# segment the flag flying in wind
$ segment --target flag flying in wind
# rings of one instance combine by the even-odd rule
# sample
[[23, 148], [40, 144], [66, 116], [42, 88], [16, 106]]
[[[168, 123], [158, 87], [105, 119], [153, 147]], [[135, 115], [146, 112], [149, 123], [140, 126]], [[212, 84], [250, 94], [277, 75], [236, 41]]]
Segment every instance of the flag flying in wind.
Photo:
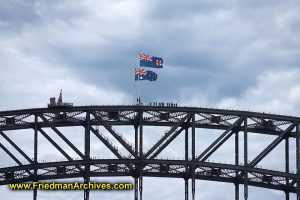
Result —
[[151, 55], [140, 54], [140, 66], [156, 68], [163, 68], [163, 59], [158, 57], [150, 56]]
[[143, 80], [156, 81], [157, 79], [157, 74], [155, 72], [148, 70], [147, 71], [143, 69], [141, 69], [135, 68], [135, 81], [139, 80]]

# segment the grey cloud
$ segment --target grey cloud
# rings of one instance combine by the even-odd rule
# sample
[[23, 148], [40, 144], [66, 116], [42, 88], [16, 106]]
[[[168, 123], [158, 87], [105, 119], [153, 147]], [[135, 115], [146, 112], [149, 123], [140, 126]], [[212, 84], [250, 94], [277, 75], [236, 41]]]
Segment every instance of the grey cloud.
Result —
[[[55, 95], [62, 86], [68, 99], [78, 104], [105, 103], [129, 103], [133, 94], [133, 68], [138, 65], [138, 53], [144, 53], [163, 57], [165, 62], [163, 69], [155, 70], [158, 74], [158, 82], [142, 82], [141, 91], [144, 102], [155, 101], [176, 101], [184, 105], [193, 104], [197, 106], [229, 107], [259, 111], [266, 110], [272, 112], [294, 113], [298, 116], [297, 103], [299, 86], [296, 78], [299, 74], [300, 42], [299, 1], [193, 1], [185, 2], [177, 1], [79, 1], [0, 1], [0, 68], [1, 72], [0, 81], [1, 109], [14, 109], [22, 107], [45, 106], [49, 96]], [[203, 182], [199, 181], [197, 192], [201, 198], [220, 199], [233, 199], [232, 185]], [[282, 199], [282, 194], [274, 193], [252, 187], [250, 199]], [[149, 180], [145, 196], [155, 193], [160, 197], [170, 198], [173, 189], [164, 192], [151, 188], [155, 182]], [[217, 186], [221, 187], [219, 194], [203, 192], [203, 187], [212, 190]], [[181, 198], [182, 191], [176, 192], [176, 197]], [[154, 138], [149, 138], [149, 143], [154, 142]], [[229, 148], [225, 148], [223, 153], [229, 152]], [[176, 191], [181, 183], [173, 187]], [[217, 157], [223, 157], [222, 151]], [[270, 163], [271, 167], [277, 163]], [[98, 197], [102, 194], [93, 194]]]
[[[136, 65], [137, 54], [144, 51], [139, 46], [147, 46], [149, 50], [165, 58], [165, 62], [175, 67], [184, 66], [186, 70], [185, 76], [178, 77], [162, 76], [162, 83], [166, 85], [174, 79], [179, 80], [178, 85], [188, 87], [195, 83], [200, 91], [204, 88], [200, 85], [215, 85], [216, 74], [224, 74], [227, 79], [217, 81], [221, 84], [214, 88], [215, 92], [219, 94], [216, 98], [232, 95], [240, 95], [244, 89], [252, 85], [252, 81], [261, 69], [277, 68], [274, 64], [287, 64], [285, 60], [289, 60], [290, 64], [298, 64], [298, 60], [294, 58], [297, 50], [290, 53], [290, 47], [286, 46], [286, 51], [274, 54], [272, 40], [268, 43], [261, 43], [268, 35], [267, 29], [262, 27], [263, 23], [252, 24], [257, 18], [250, 13], [248, 18], [242, 18], [239, 22], [236, 11], [239, 7], [234, 7], [216, 3], [198, 3], [194, 2], [182, 7], [180, 2], [176, 2], [171, 5], [166, 3], [153, 3], [137, 23], [140, 28], [132, 29], [129, 21], [129, 26], [118, 26], [109, 25], [110, 29], [106, 29], [107, 24], [113, 24], [115, 19], [108, 19], [102, 29], [100, 24], [95, 28], [95, 32], [87, 35], [82, 24], [74, 23], [67, 23], [61, 27], [66, 30], [73, 28], [74, 32], [55, 32], [55, 29], [59, 28], [61, 24], [55, 24], [55, 20], [44, 18], [54, 28], [54, 32], [47, 34], [47, 27], [42, 33], [48, 35], [47, 39], [41, 35], [37, 35], [40, 40], [35, 49], [33, 45], [33, 54], [37, 55], [50, 62], [58, 62], [66, 65], [70, 68], [75, 69], [81, 74], [86, 74], [86, 78], [94, 82], [104, 84], [109, 81], [106, 77], [114, 77], [112, 84], [129, 92], [132, 88], [125, 84], [131, 78], [128, 66]], [[186, 20], [179, 18], [173, 21], [167, 17], [161, 17], [155, 14], [156, 10], [163, 9], [169, 5], [170, 13], [175, 13], [179, 10], [188, 10], [192, 7], [203, 15], [198, 15], [191, 10], [192, 15]], [[67, 12], [76, 8], [65, 6], [59, 6], [53, 4], [43, 7], [50, 7], [44, 15], [53, 15], [64, 23], [69, 21], [64, 15], [56, 12]], [[88, 9], [84, 8], [79, 12], [74, 12], [78, 15], [73, 21], [80, 20], [86, 21], [91, 19], [92, 23], [105, 22], [100, 18], [92, 18], [93, 14], [87, 14]], [[190, 68], [203, 70], [208, 69], [210, 74], [204, 74], [199, 71], [197, 79], [184, 78], [197, 75], [188, 73]], [[95, 43], [84, 42], [77, 43], [75, 36], [84, 37], [95, 37]], [[201, 7], [206, 4], [212, 8], [225, 8], [212, 13], [202, 12]], [[121, 28], [125, 28], [125, 32], [134, 33], [132, 37], [124, 34]], [[74, 42], [65, 42], [65, 39], [74, 37]], [[89, 71], [96, 72], [97, 76], [90, 75]], [[226, 13], [224, 17], [217, 16], [222, 12]], [[161, 19], [170, 20], [165, 25]], [[171, 87], [173, 94], [177, 87]], [[270, 17], [277, 15], [272, 11]], [[275, 49], [281, 48], [280, 42]], [[40, 28], [35, 26], [32, 31]], [[134, 15], [128, 20], [134, 20]], [[101, 43], [102, 38], [106, 43]], [[257, 27], [257, 30], [249, 27]], [[102, 79], [100, 83], [98, 76]], [[261, 15], [263, 11], [258, 11]], [[279, 37], [275, 35], [275, 40]], [[240, 82], [244, 84], [235, 84]], [[158, 16], [153, 18], [150, 16]]]
[[30, 24], [35, 24], [40, 22], [40, 19], [34, 7], [34, 2], [33, 0], [25, 1], [11, 0], [13, 1], [0, 1], [0, 22], [1, 32], [6, 29], [11, 30], [20, 30], [23, 25]]
[[149, 15], [149, 17], [160, 20], [161, 23], [164, 24], [164, 22], [168, 23], [173, 20], [175, 22], [179, 20], [185, 19], [187, 20], [195, 15], [208, 15], [213, 13], [219, 10], [228, 9], [230, 9], [233, 4], [232, 2], [228, 1], [199, 1], [193, 0], [188, 3], [178, 0], [174, 1], [153, 2], [151, 1], [148, 2], [150, 9], [150, 11], [146, 10], [146, 11]]

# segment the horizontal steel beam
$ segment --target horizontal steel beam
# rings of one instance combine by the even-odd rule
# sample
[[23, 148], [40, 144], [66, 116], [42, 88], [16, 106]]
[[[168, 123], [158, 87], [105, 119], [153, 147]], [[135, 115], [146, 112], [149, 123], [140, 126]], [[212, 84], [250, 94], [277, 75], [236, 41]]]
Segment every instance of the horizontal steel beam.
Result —
[[[34, 122], [30, 123], [13, 125], [0, 125], [0, 130], [2, 131], [19, 130], [28, 129], [32, 129], [34, 126]], [[264, 128], [250, 128], [248, 127], [247, 129], [249, 133], [255, 133], [269, 135], [280, 135], [282, 132]], [[85, 121], [75, 121], [77, 122], [72, 121], [68, 122], [64, 121], [59, 121], [50, 123], [57, 128], [60, 127], [84, 126]], [[176, 122], [168, 122], [170, 121], [162, 122], [155, 122], [157, 121], [151, 122], [143, 121], [143, 126], [151, 126], [166, 127], [170, 127], [176, 125]], [[228, 129], [229, 126], [222, 125], [208, 124], [195, 124], [195, 128], [213, 129], [218, 130], [224, 130]], [[134, 122], [120, 121], [106, 121], [107, 124], [111, 126], [123, 126], [125, 125], [130, 126], [134, 126]], [[42, 128], [49, 128], [50, 126], [43, 122], [38, 122], [38, 126]], [[291, 131], [290, 136], [292, 138], [296, 138], [296, 133]], [[241, 127], [237, 127], [237, 131], [242, 131], [244, 130], [244, 126], [239, 126]], [[99, 122], [91, 122], [91, 125], [103, 125]], [[190, 122], [185, 125], [192, 126]]]
[[250, 116], [253, 117], [270, 119], [277, 120], [285, 120], [289, 121], [300, 122], [300, 117], [287, 116], [283, 115], [264, 113], [259, 112], [241, 111], [237, 110], [217, 109], [212, 108], [190, 107], [176, 107], [158, 106], [136, 105], [121, 105], [117, 106], [113, 105], [104, 105], [100, 106], [76, 106], [72, 107], [50, 108], [37, 108], [16, 110], [4, 111], [0, 111], [0, 117], [19, 115], [34, 114], [50, 113], [65, 112], [77, 112], [81, 111], [85, 112], [90, 111], [132, 111], [136, 112], [143, 111], [141, 112], [148, 111], [159, 111], [182, 112], [187, 112], [202, 113], [222, 115]]
[[[34, 170], [41, 171], [50, 170], [49, 174], [45, 173], [37, 174], [37, 179], [42, 180], [79, 177], [84, 177], [84, 168], [93, 165], [93, 169], [99, 165], [103, 166], [97, 170], [91, 170], [91, 176], [134, 176], [136, 166], [143, 162], [143, 166], [142, 172], [143, 176], [185, 178], [190, 178], [190, 175], [186, 176], [186, 170], [191, 167], [198, 169], [195, 173], [195, 179], [218, 181], [241, 184], [245, 181], [243, 176], [236, 177], [232, 174], [240, 174], [246, 171], [249, 175], [247, 181], [249, 185], [291, 192], [295, 192], [296, 186], [292, 184], [288, 185], [280, 181], [288, 179], [293, 183], [300, 179], [299, 175], [285, 172], [256, 168], [255, 166], [285, 138], [288, 137], [296, 138], [296, 132], [292, 132], [294, 125], [300, 123], [300, 117], [295, 117], [263, 113], [242, 111], [207, 108], [185, 107], [175, 107], [141, 106], [130, 105], [128, 106], [83, 106], [64, 108], [46, 108], [5, 111], [0, 112], [0, 131], [8, 131], [7, 135], [1, 134], [12, 146], [30, 162], [29, 157], [7, 136], [10, 130], [33, 129], [37, 126], [42, 135], [64, 155], [69, 161], [46, 163], [33, 163], [26, 165], [18, 162], [17, 158], [2, 145], [0, 147], [14, 159], [20, 166], [13, 166], [4, 168], [0, 168], [0, 185], [9, 183], [5, 178], [7, 172], [14, 172], [19, 175], [9, 182], [15, 181], [19, 182], [30, 181], [31, 177], [26, 176], [26, 172]], [[255, 118], [259, 121], [275, 123], [272, 126], [264, 123], [248, 124], [247, 131], [250, 132], [278, 136], [273, 142], [246, 166], [233, 165], [218, 163], [213, 163], [205, 162], [205, 159], [213, 153], [225, 141], [230, 137], [230, 131], [243, 131], [244, 127], [239, 122], [232, 127], [231, 120], [236, 118], [243, 119], [251, 119]], [[118, 159], [96, 160], [85, 159], [85, 157], [57, 128], [62, 127], [85, 126], [86, 118], [76, 115], [90, 113], [96, 118], [89, 121], [90, 125], [99, 125], [104, 127], [136, 158], [132, 159], [126, 158], [117, 152]], [[170, 160], [162, 160], [152, 159], [175, 138], [181, 133], [175, 131], [191, 126], [198, 128], [225, 130], [222, 137], [201, 157], [200, 161]], [[171, 127], [171, 131], [167, 134], [170, 138], [165, 137], [153, 146], [151, 150], [146, 153], [148, 157], [140, 158], [126, 140], [112, 129], [111, 126], [123, 125], [132, 126], [136, 125], [134, 120], [136, 113], [146, 112], [154, 117], [142, 118], [143, 126]], [[41, 129], [49, 127], [52, 129], [80, 156], [82, 160], [74, 160]], [[183, 117], [190, 115], [199, 115], [201, 119], [193, 123], [189, 122], [180, 123]], [[109, 164], [117, 164], [122, 168], [116, 172], [107, 171]], [[68, 173], [56, 174], [55, 167], [64, 166], [68, 168]], [[107, 118], [109, 112], [118, 112], [121, 117], [117, 119], [111, 120]], [[220, 117], [223, 121], [219, 123], [208, 118], [202, 120], [201, 116], [213, 116]], [[168, 165], [173, 167], [171, 171], [161, 172], [158, 167], [162, 165]], [[29, 116], [33, 115], [39, 116], [44, 120], [35, 124]], [[209, 170], [221, 170], [223, 175], [214, 175], [206, 172], [207, 168]], [[170, 113], [170, 119], [165, 120], [161, 117], [160, 113]], [[262, 180], [265, 175], [274, 177], [273, 181], [267, 182]], [[66, 113], [66, 119], [62, 119], [56, 118], [58, 113]], [[292, 124], [289, 128], [284, 131], [280, 131], [285, 124]], [[99, 139], [106, 142], [105, 138], [100, 138], [98, 134]], [[259, 177], [252, 179], [251, 175]], [[103, 112], [103, 116], [97, 115]], [[115, 151], [111, 146], [110, 150]], [[152, 171], [153, 166], [156, 170]]]
[[[284, 177], [292, 179], [300, 178], [297, 174], [287, 173], [281, 171], [277, 171], [266, 169], [258, 168], [254, 168], [247, 166], [243, 166], [237, 165], [208, 162], [178, 160], [152, 159], [154, 160], [142, 160], [143, 163], [147, 165], [152, 164], [156, 164], [160, 165], [164, 164], [169, 165], [192, 165], [196, 167], [207, 167], [225, 169], [242, 171], [246, 171], [256, 173], [266, 174], [268, 175]], [[90, 160], [79, 160], [54, 162], [50, 162], [35, 164], [26, 165], [0, 168], [0, 173], [30, 169], [39, 169], [52, 167], [63, 166], [73, 166], [77, 165], [82, 166], [86, 165], [109, 164], [130, 164], [135, 165], [142, 161], [139, 159], [122, 159], [124, 160], [118, 159], [92, 159]]]
[[[161, 160], [156, 159], [152, 160], [145, 160], [142, 162], [146, 165], [150, 165], [152, 164], [159, 165], [182, 166], [182, 168], [186, 168], [183, 166], [196, 166], [196, 168], [203, 167], [213, 169], [232, 170], [236, 170], [240, 172], [245, 170], [250, 173], [254, 173], [264, 175], [274, 176], [281, 177], [286, 177], [290, 179], [296, 179], [300, 177], [298, 175], [270, 170], [240, 166], [225, 164], [205, 162], [200, 162], [180, 160]], [[43, 169], [47, 169], [60, 166], [81, 166], [105, 164], [108, 166], [110, 164], [129, 164], [133, 165], [141, 161], [138, 159], [129, 159], [125, 160], [115, 159], [107, 159], [103, 160], [89, 160], [67, 161], [62, 162], [42, 163], [37, 164], [33, 165], [25, 165], [16, 167], [4, 168], [0, 168], [0, 173], [11, 172], [21, 170]], [[38, 180], [43, 180], [56, 179], [67, 178], [82, 177], [85, 175], [78, 171], [72, 173], [62, 174], [44, 175], [40, 174], [37, 176]], [[169, 172], [166, 173], [157, 171], [151, 172], [144, 170], [143, 172], [143, 176], [160, 177], [167, 177], [182, 178], [186, 177], [186, 173], [184, 171], [179, 173]], [[236, 179], [230, 176], [227, 177], [223, 176], [219, 176], [199, 174], [196, 173], [195, 177], [196, 179], [218, 181], [236, 183]], [[133, 172], [129, 170], [127, 171], [122, 170], [118, 172], [111, 172], [107, 171], [99, 172], [91, 171], [91, 176], [133, 176]], [[287, 190], [281, 185], [276, 185], [264, 182], [253, 181], [249, 178], [249, 185], [279, 190]], [[0, 181], [0, 185], [14, 183], [29, 181], [27, 177], [8, 181]], [[289, 187], [290, 192], [295, 192], [295, 187]], [[243, 183], [243, 178], [241, 178], [239, 183]]]

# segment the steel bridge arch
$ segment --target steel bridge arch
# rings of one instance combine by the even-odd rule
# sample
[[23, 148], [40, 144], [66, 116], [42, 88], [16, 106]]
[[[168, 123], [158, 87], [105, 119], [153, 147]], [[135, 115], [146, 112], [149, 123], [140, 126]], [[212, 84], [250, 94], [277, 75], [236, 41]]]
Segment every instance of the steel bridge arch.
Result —
[[[299, 130], [300, 118], [296, 117], [264, 113], [244, 111], [190, 107], [173, 107], [165, 106], [120, 105], [116, 106], [84, 106], [28, 109], [5, 111], [0, 111], [0, 148], [16, 162], [17, 166], [4, 167], [0, 168], [0, 185], [25, 182], [34, 182], [44, 180], [83, 177], [85, 182], [89, 182], [91, 177], [108, 176], [131, 176], [135, 179], [134, 199], [142, 199], [143, 185], [143, 177], [171, 177], [185, 179], [185, 200], [189, 199], [189, 181], [191, 181], [192, 191], [192, 199], [195, 199], [195, 180], [204, 180], [233, 183], [235, 187], [235, 199], [239, 199], [239, 184], [244, 185], [244, 199], [248, 199], [248, 185], [252, 186], [284, 191], [288, 200], [290, 193], [297, 193], [297, 200], [300, 200], [300, 135]], [[285, 171], [268, 170], [257, 166], [278, 144], [285, 140]], [[252, 160], [248, 162], [248, 135], [252, 133], [256, 133], [275, 136], [276, 138], [260, 153]], [[206, 160], [231, 137], [235, 137], [235, 164], [215, 163]], [[32, 128], [34, 137], [33, 151], [34, 159], [30, 158], [9, 136], [9, 132], [15, 130], [24, 130]], [[45, 137], [66, 159], [65, 161], [53, 162], [40, 162], [38, 158], [38, 147], [39, 137]], [[180, 134], [184, 134], [185, 140], [185, 158], [176, 160], [158, 159], [158, 155]], [[196, 155], [196, 148], [195, 139], [196, 129], [212, 129], [225, 131], [199, 155]], [[143, 139], [143, 130], [145, 126], [169, 127], [170, 129], [148, 150], [144, 150]], [[80, 151], [58, 128], [63, 127], [72, 127], [79, 126], [85, 128], [84, 152]], [[90, 157], [91, 134], [93, 134], [115, 155], [116, 159], [95, 159]], [[54, 140], [47, 134], [44, 128], [50, 128], [81, 158], [75, 160]], [[132, 144], [123, 136], [112, 128], [120, 125], [133, 126], [135, 138]], [[124, 156], [106, 136], [94, 127], [101, 126], [107, 130], [127, 152], [128, 156]], [[296, 140], [296, 173], [290, 172], [290, 150], [289, 143], [291, 139]], [[22, 163], [15, 154], [2, 144], [5, 139], [28, 163]], [[239, 136], [243, 133], [243, 165], [239, 159]], [[89, 190], [84, 190], [84, 199], [89, 199]], [[37, 199], [37, 190], [34, 190], [33, 199]]]

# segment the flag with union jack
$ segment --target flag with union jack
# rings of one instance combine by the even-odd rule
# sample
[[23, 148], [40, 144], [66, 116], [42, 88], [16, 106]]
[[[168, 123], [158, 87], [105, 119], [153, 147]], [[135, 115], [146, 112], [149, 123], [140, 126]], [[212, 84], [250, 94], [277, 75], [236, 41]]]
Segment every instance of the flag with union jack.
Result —
[[156, 68], [163, 68], [163, 59], [158, 57], [150, 56], [151, 55], [140, 54], [140, 66]]
[[147, 71], [143, 69], [136, 68], [134, 69], [135, 75], [135, 81], [139, 80], [143, 80], [156, 81], [157, 79], [157, 74], [155, 72], [148, 70]]

